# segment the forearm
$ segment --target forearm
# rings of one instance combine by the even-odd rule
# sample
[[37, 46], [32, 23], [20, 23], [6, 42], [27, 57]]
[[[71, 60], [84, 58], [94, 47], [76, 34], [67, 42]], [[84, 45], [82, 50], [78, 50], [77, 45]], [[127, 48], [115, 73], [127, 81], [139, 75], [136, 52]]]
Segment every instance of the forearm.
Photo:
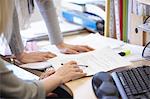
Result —
[[21, 37], [20, 33], [19, 24], [18, 17], [16, 9], [14, 10], [13, 19], [13, 28], [11, 38], [9, 42], [9, 45], [11, 49], [13, 55], [14, 54], [16, 55], [22, 53], [24, 51], [24, 47]]
[[62, 42], [63, 40], [63, 39], [60, 29], [58, 19], [56, 12], [56, 9], [54, 5], [53, 0], [35, 0], [39, 8], [41, 15], [42, 15], [47, 27], [50, 41], [51, 41], [51, 43], [56, 45]]
[[54, 76], [56, 75], [52, 75], [48, 77], [42, 80], [41, 80], [44, 86], [46, 93], [48, 93], [52, 91], [62, 84], [61, 78]]

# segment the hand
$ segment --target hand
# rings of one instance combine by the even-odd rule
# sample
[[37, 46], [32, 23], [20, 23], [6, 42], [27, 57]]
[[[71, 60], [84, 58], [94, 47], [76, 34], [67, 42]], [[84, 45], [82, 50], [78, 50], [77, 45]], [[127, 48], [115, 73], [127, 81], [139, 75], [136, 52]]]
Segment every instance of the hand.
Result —
[[30, 52], [28, 53], [24, 52], [20, 54], [17, 54], [16, 56], [17, 60], [18, 60], [22, 63], [29, 63], [38, 62], [45, 61], [51, 58], [56, 57], [56, 55], [50, 52]]
[[59, 43], [61, 44], [56, 45], [59, 49], [61, 53], [70, 54], [77, 54], [83, 52], [87, 52], [95, 50], [94, 49], [88, 46], [84, 45], [73, 45], [67, 44], [63, 42]]
[[49, 76], [50, 76], [55, 73], [55, 72], [54, 68], [50, 68], [46, 69], [47, 70], [43, 73], [42, 73], [39, 79], [40, 80], [48, 77]]
[[60, 78], [61, 82], [61, 83], [65, 83], [71, 80], [74, 80], [85, 76], [86, 74], [87, 73], [83, 73], [82, 69], [78, 68], [80, 67], [76, 65], [78, 64], [74, 61], [71, 61], [65, 64], [56, 71], [53, 75], [55, 78]]

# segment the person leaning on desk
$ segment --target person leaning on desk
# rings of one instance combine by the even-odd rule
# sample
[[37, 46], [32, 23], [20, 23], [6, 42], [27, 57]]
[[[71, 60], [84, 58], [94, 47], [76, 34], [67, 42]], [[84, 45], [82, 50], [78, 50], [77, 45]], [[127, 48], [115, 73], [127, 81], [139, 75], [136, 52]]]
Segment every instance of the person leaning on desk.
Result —
[[[41, 99], [45, 98], [46, 94], [50, 92], [60, 85], [69, 81], [72, 80], [82, 77], [86, 75], [77, 65], [76, 62], [72, 61], [65, 64], [56, 71], [55, 73], [48, 77], [39, 81], [29, 81], [31, 82], [24, 81], [18, 78], [14, 75], [12, 71], [8, 70], [5, 66], [2, 59], [0, 57], [0, 97], [4, 98], [8, 98], [27, 99]], [[10, 35], [11, 37], [12, 23], [12, 18], [14, 6], [14, 1], [12, 0], [0, 0], [0, 36], [4, 38], [5, 37], [9, 42]]]
[[[32, 52], [28, 53], [24, 51], [24, 47], [22, 42], [19, 27], [19, 22], [20, 22], [20, 26], [22, 23], [26, 23], [28, 22], [24, 22], [28, 17], [29, 19], [28, 14], [33, 14], [28, 12], [32, 12], [33, 12], [31, 8], [28, 8], [29, 6], [26, 5], [31, 5], [31, 7], [33, 2], [34, 4], [33, 0], [31, 0], [29, 1], [33, 1], [32, 2], [28, 2], [28, 4], [27, 3], [28, 0], [17, 0], [17, 4], [15, 4], [16, 6], [14, 10], [13, 17], [13, 27], [11, 39], [9, 43], [12, 53], [16, 56], [17, 60], [18, 60], [22, 63], [28, 63], [32, 62], [43, 61], [47, 60], [56, 56], [56, 55], [50, 52]], [[76, 54], [81, 52], [85, 52], [93, 50], [93, 48], [91, 48], [85, 45], [73, 45], [67, 44], [63, 42], [63, 38], [61, 33], [57, 16], [55, 7], [54, 6], [53, 0], [35, 0], [39, 8], [41, 15], [42, 15], [45, 22], [48, 30], [49, 38], [52, 44], [55, 44], [60, 51], [61, 52], [67, 54]], [[17, 13], [19, 8], [21, 8], [20, 13]], [[18, 21], [18, 16], [20, 16], [19, 19], [23, 19], [21, 21]], [[23, 15], [21, 14], [22, 12], [23, 14]], [[27, 10], [29, 9], [29, 11]], [[23, 16], [24, 15], [26, 16]]]

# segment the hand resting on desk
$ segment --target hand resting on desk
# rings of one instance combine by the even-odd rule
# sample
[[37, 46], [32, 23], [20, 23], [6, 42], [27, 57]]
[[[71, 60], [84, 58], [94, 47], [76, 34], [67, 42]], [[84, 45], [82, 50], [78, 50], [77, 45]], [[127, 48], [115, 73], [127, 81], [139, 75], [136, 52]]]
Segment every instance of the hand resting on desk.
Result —
[[78, 54], [83, 52], [87, 52], [95, 50], [94, 49], [86, 45], [75, 45], [67, 44], [63, 42], [59, 43], [61, 44], [56, 45], [58, 49], [59, 49], [61, 53], [68, 54]]
[[[15, 55], [17, 59], [18, 60], [22, 63], [29, 63], [40, 62], [48, 60], [48, 59], [56, 57], [56, 55], [54, 53], [50, 52], [32, 52], [26, 53], [28, 52], [23, 52]], [[93, 51], [94, 49], [88, 46], [84, 45], [75, 45], [67, 44], [63, 42], [59, 43], [61, 44], [56, 45], [58, 49], [59, 49], [61, 53], [68, 54], [76, 54], [80, 53], [85, 52]]]
[[45, 61], [51, 58], [56, 57], [56, 55], [50, 52], [32, 52], [26, 53], [28, 52], [24, 52], [20, 53], [16, 55], [16, 59], [20, 61], [22, 63], [29, 63], [40, 62]]

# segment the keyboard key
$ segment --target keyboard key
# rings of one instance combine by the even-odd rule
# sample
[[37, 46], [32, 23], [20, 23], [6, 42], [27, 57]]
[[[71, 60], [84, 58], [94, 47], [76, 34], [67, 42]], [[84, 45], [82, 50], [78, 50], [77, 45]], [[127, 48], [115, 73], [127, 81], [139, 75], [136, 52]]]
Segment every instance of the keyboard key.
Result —
[[125, 72], [127, 71], [123, 72], [123, 74], [129, 86], [129, 90], [130, 89], [132, 94], [137, 94], [138, 93], [134, 86], [134, 83], [133, 85], [132, 81], [129, 76], [127, 72]]
[[142, 89], [137, 80], [132, 70], [127, 72], [131, 73], [130, 74], [130, 78], [131, 77], [133, 82], [135, 86], [137, 91], [139, 92], [137, 93], [142, 93]]

